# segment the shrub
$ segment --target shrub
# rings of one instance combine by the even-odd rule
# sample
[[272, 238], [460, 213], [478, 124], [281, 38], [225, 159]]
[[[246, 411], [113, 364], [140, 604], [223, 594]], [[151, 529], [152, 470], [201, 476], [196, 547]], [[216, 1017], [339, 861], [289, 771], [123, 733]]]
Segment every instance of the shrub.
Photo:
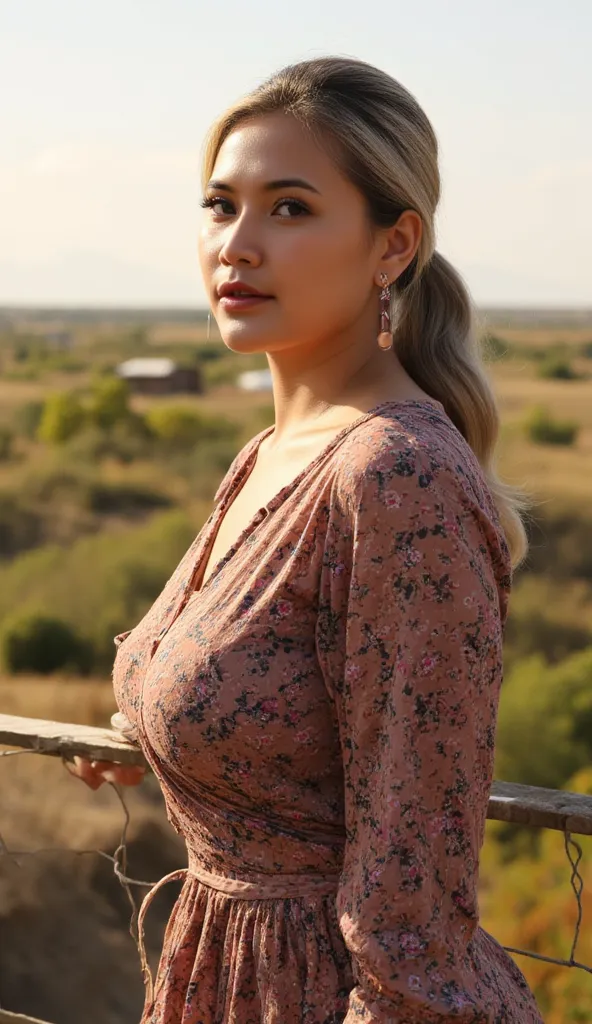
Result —
[[52, 394], [45, 403], [37, 435], [39, 439], [50, 444], [61, 444], [68, 440], [80, 431], [86, 422], [86, 413], [77, 396], [68, 392]]
[[549, 663], [558, 663], [576, 651], [592, 646], [592, 587], [583, 579], [560, 580], [547, 573], [543, 575], [525, 572], [514, 584], [504, 643], [504, 658], [506, 667], [535, 653], [542, 654]]
[[193, 449], [173, 455], [167, 457], [167, 467], [177, 475], [190, 482], [190, 492], [192, 497], [208, 501], [212, 499], [223, 477], [229, 468], [237, 452], [237, 446], [235, 441], [215, 441], [207, 443], [198, 443]]
[[552, 580], [573, 581], [574, 577], [592, 581], [592, 546], [589, 541], [592, 534], [592, 514], [580, 507], [560, 506], [547, 504], [537, 510], [536, 517], [532, 516], [527, 520], [529, 542], [528, 569], [535, 574], [543, 574]]
[[590, 341], [583, 343], [580, 349], [580, 355], [585, 358], [592, 359], [592, 339]]
[[40, 401], [30, 401], [18, 407], [14, 417], [14, 426], [17, 433], [21, 434], [28, 438], [33, 439], [36, 437], [43, 414], [44, 408], [44, 402]]
[[22, 613], [4, 622], [0, 639], [0, 644], [3, 662], [7, 670], [13, 673], [32, 672], [48, 674], [62, 668], [72, 668], [83, 674], [87, 674], [92, 663], [92, 648], [69, 625], [58, 619], [35, 613]]
[[127, 419], [130, 415], [129, 402], [129, 386], [125, 380], [114, 378], [100, 378], [95, 381], [92, 395], [88, 409], [89, 421], [103, 430], [110, 430], [118, 423]]
[[216, 361], [229, 353], [222, 341], [217, 342], [205, 342], [199, 345], [196, 351], [196, 362], [201, 363]]
[[93, 653], [92, 669], [109, 675], [114, 655], [113, 635], [137, 624], [168, 581], [175, 567], [195, 537], [196, 526], [184, 513], [176, 509], [154, 514], [140, 525], [101, 532], [77, 539], [67, 546], [54, 544], [36, 548], [0, 565], [0, 623], [6, 622], [17, 609], [32, 611], [68, 623], [78, 635], [89, 639]]
[[200, 442], [231, 440], [237, 436], [238, 426], [222, 416], [205, 416], [190, 408], [178, 405], [163, 406], [153, 407], [146, 416], [146, 422], [156, 438], [168, 448], [189, 448]]
[[508, 343], [504, 341], [496, 335], [487, 332], [482, 339], [482, 346], [484, 355], [487, 361], [494, 361], [505, 358], [509, 355], [509, 347]]
[[553, 788], [561, 788], [575, 772], [590, 765], [592, 758], [592, 648], [588, 648], [551, 667], [538, 654], [515, 664], [504, 685], [500, 702], [495, 777], [510, 781]]
[[571, 380], [579, 378], [579, 376], [565, 356], [551, 352], [545, 355], [538, 367], [537, 372], [538, 376], [543, 379]]
[[547, 409], [542, 406], [536, 406], [531, 411], [524, 422], [524, 427], [526, 435], [531, 442], [538, 444], [558, 445], [569, 446], [574, 444], [579, 432], [579, 425], [572, 421], [562, 421], [553, 419]]
[[99, 514], [115, 514], [132, 516], [156, 509], [170, 506], [172, 502], [170, 498], [164, 494], [133, 483], [110, 483], [101, 480], [90, 487], [89, 498], [89, 506], [92, 511]]
[[11, 457], [13, 449], [13, 444], [14, 436], [12, 431], [7, 426], [0, 426], [0, 461], [8, 461]]
[[20, 496], [5, 492], [0, 492], [0, 559], [11, 557], [37, 544], [42, 536], [42, 523], [39, 516], [23, 505]]
[[154, 447], [154, 437], [141, 415], [131, 411], [126, 419], [114, 424], [112, 428], [106, 431], [95, 425], [89, 425], [67, 443], [67, 455], [76, 461], [87, 463], [99, 462], [106, 458], [116, 459], [126, 465], [137, 459], [152, 456]]

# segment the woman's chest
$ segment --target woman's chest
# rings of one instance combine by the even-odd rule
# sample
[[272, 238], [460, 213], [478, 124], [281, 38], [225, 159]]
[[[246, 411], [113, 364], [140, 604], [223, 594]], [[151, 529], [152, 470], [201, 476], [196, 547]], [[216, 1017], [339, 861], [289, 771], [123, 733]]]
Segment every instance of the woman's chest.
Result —
[[[302, 565], [301, 570], [285, 574], [281, 582], [267, 582], [264, 601], [244, 592], [241, 603], [230, 609], [201, 601], [199, 591], [193, 594], [148, 659], [137, 650], [138, 639], [131, 634], [119, 650], [113, 678], [119, 708], [138, 728], [144, 746], [155, 754], [159, 763], [176, 767], [183, 777], [220, 794], [228, 789], [252, 794], [273, 781], [274, 791], [287, 793], [296, 779], [321, 779], [337, 755], [337, 728], [333, 706], [326, 689], [316, 654], [316, 628], [318, 611], [311, 582]], [[126, 664], [137, 669], [126, 671]]]

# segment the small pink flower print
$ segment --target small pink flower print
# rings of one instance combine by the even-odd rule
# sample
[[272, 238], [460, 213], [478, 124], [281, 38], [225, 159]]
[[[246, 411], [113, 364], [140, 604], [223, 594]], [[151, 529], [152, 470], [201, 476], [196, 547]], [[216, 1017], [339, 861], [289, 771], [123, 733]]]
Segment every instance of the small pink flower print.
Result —
[[408, 871], [408, 875], [411, 879], [415, 879], [419, 874], [419, 870], [417, 866], [411, 866]]
[[401, 506], [402, 502], [400, 494], [394, 491], [390, 491], [385, 493], [384, 498], [384, 502], [387, 507], [395, 507], [397, 508]]
[[386, 799], [386, 803], [388, 807], [391, 807], [396, 809], [400, 808], [400, 800], [394, 793], [389, 793]]
[[277, 610], [278, 614], [282, 617], [286, 617], [290, 615], [292, 611], [292, 602], [284, 600], [277, 603]]
[[421, 666], [423, 675], [431, 674], [430, 673], [437, 663], [437, 658], [433, 656], [427, 655], [422, 659]]
[[373, 884], [377, 882], [381, 878], [382, 871], [379, 867], [371, 873], [369, 877], [369, 881]]
[[463, 910], [466, 911], [470, 910], [469, 904], [465, 897], [461, 893], [457, 893], [453, 896], [453, 900], [454, 904]]
[[300, 713], [294, 710], [290, 710], [287, 714], [288, 721], [292, 724], [297, 724], [300, 720], [301, 716]]
[[422, 945], [417, 935], [412, 932], [408, 931], [400, 934], [400, 944], [407, 957], [414, 957], [420, 954], [422, 950]]
[[278, 702], [276, 698], [272, 698], [262, 702], [260, 711], [264, 715], [269, 715], [277, 713], [278, 706]]
[[419, 991], [422, 987], [422, 982], [419, 976], [415, 975], [410, 975], [408, 979], [408, 987], [413, 991]]
[[300, 743], [308, 743], [310, 736], [310, 730], [301, 730], [295, 734], [295, 739]]
[[345, 671], [345, 675], [346, 679], [351, 680], [358, 678], [362, 673], [360, 666], [353, 662], [349, 662], [346, 667]]
[[419, 550], [412, 548], [408, 548], [406, 555], [406, 561], [408, 565], [415, 565], [423, 560], [423, 556]]
[[428, 834], [430, 838], [434, 838], [444, 832], [446, 825], [444, 817], [433, 817], [429, 823], [428, 828]]
[[338, 576], [342, 574], [345, 569], [345, 567], [344, 563], [338, 563], [333, 569], [333, 575]]

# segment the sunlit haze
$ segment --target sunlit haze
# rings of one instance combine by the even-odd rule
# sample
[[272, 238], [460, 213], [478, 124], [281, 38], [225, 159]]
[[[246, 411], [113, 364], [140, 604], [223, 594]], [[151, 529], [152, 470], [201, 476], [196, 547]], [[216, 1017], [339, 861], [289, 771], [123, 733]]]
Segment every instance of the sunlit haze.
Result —
[[592, 3], [588, 0], [499, 0], [494, 5], [465, 0], [375, 4], [306, 0], [286, 8], [270, 2], [209, 4], [177, 0], [23, 0], [3, 4], [0, 16], [0, 83], [4, 101], [0, 118], [0, 218], [3, 240], [0, 262], [0, 304], [205, 305], [196, 256], [201, 145], [209, 122], [227, 105], [285, 63], [332, 52], [369, 60], [396, 77], [416, 95], [433, 123], [440, 141], [443, 196], [438, 224], [438, 248], [460, 268], [478, 303], [491, 305], [592, 306], [590, 243], [592, 236]]

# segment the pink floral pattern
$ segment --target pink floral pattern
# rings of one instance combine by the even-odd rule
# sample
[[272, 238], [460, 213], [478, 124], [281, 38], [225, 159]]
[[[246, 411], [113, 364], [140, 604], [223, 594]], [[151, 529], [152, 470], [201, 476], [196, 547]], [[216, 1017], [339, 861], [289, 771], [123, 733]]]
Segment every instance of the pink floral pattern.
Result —
[[480, 925], [477, 897], [478, 865], [492, 776], [497, 709], [502, 676], [502, 639], [511, 583], [511, 564], [498, 517], [477, 460], [438, 402], [383, 402], [348, 425], [267, 507], [260, 509], [199, 591], [200, 571], [221, 519], [252, 467], [265, 429], [240, 451], [217, 491], [213, 512], [150, 610], [136, 627], [119, 635], [113, 677], [118, 707], [133, 722], [143, 750], [162, 786], [170, 822], [187, 840], [189, 869], [167, 927], [158, 973], [146, 999], [142, 1024], [541, 1024], [542, 1019], [518, 965]]

